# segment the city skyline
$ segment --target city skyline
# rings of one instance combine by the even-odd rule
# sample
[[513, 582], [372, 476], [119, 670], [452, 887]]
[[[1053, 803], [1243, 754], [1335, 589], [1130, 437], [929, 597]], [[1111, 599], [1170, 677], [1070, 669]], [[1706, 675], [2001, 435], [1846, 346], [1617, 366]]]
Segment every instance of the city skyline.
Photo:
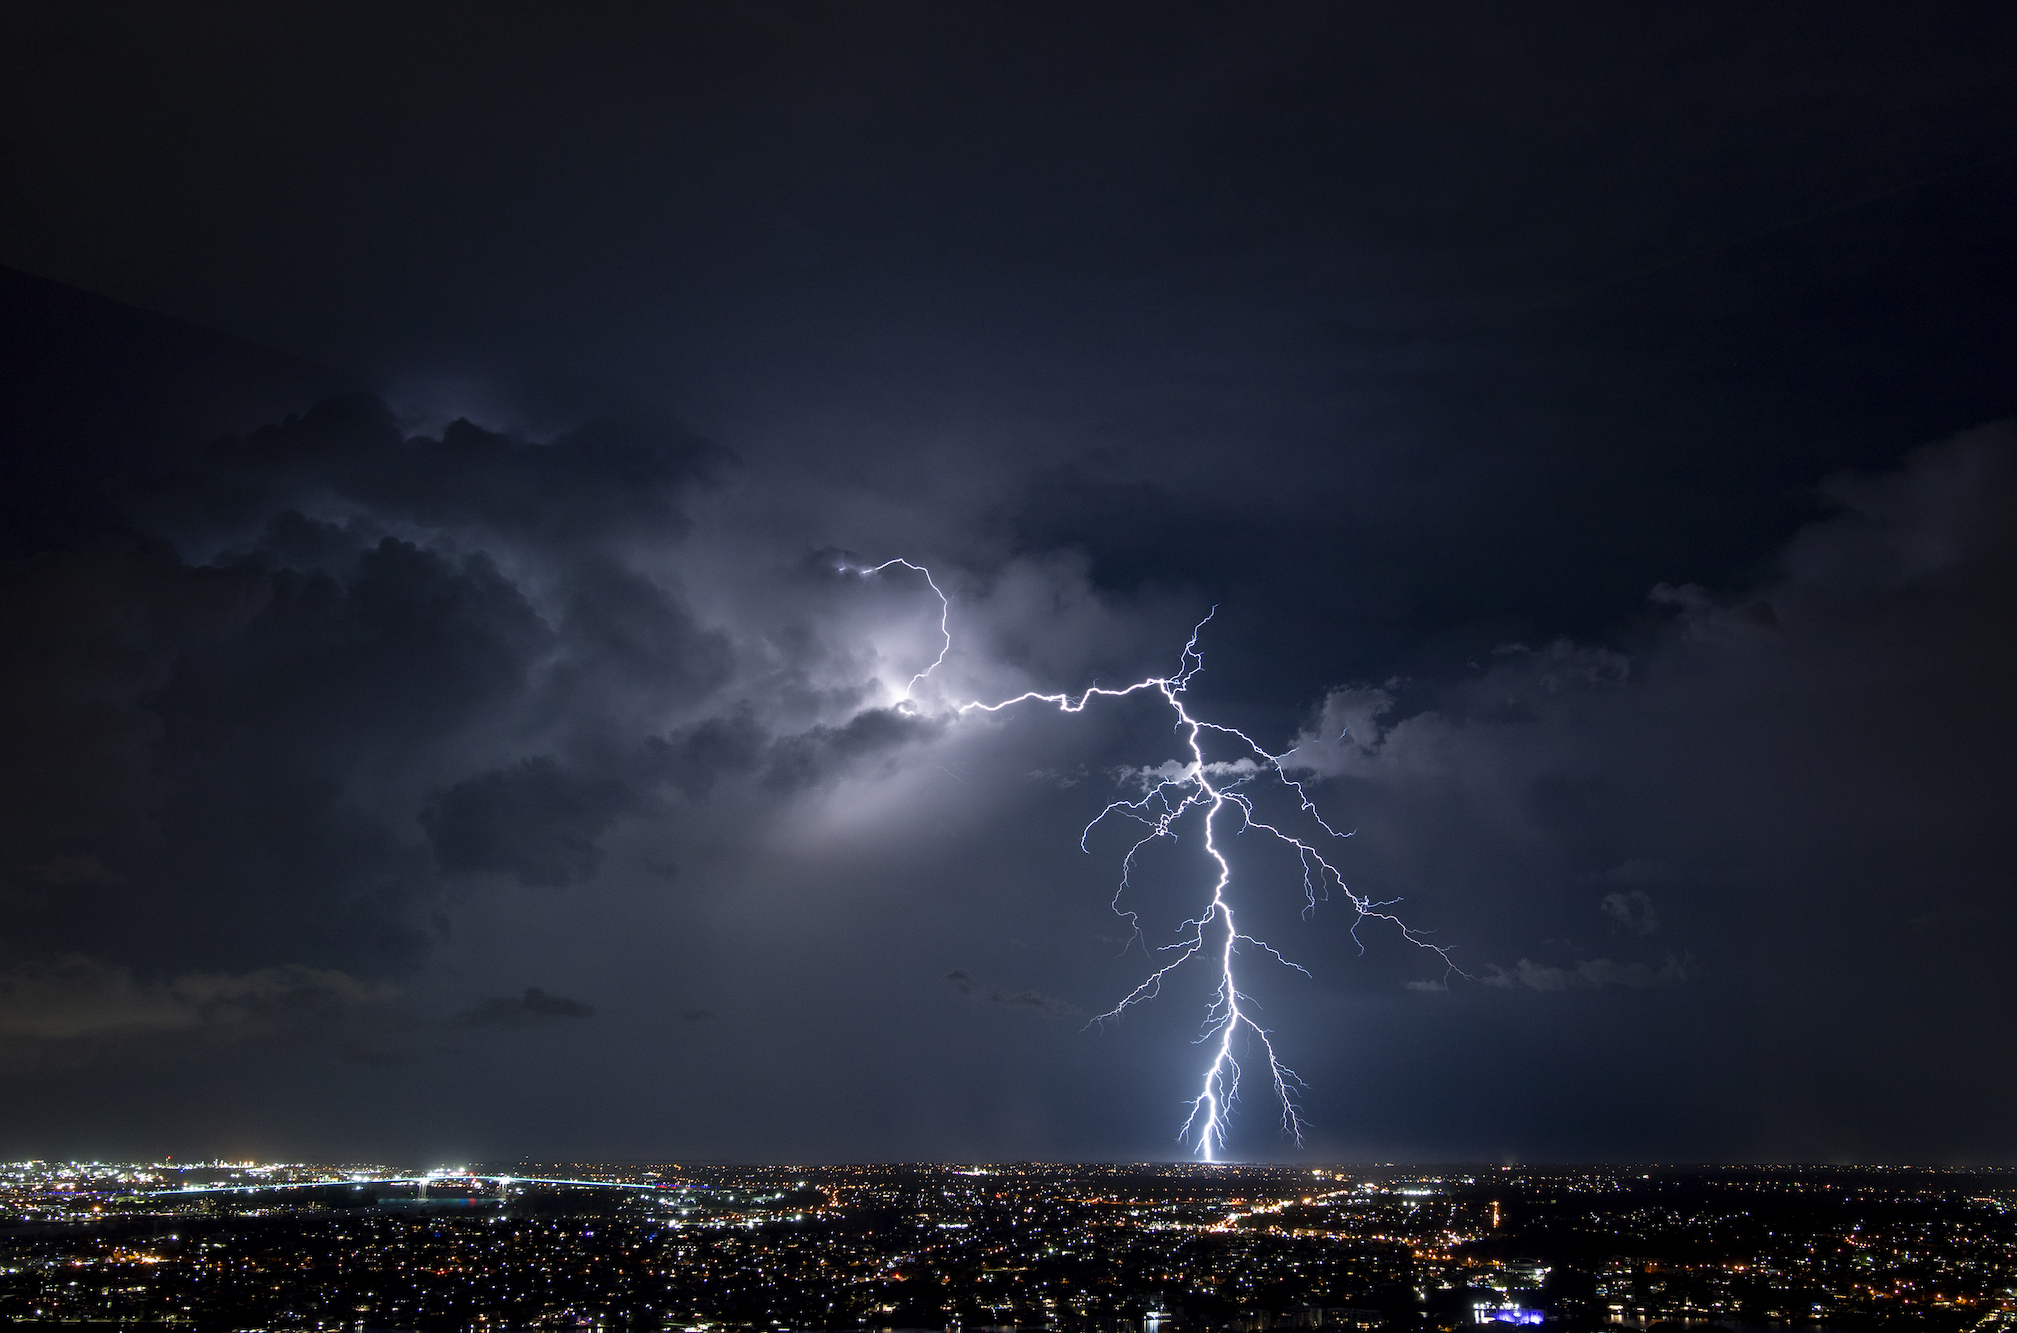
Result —
[[[1059, 1329], [1087, 1333], [1334, 1328], [1362, 1333], [1544, 1325], [1558, 1329], [1806, 1326], [1999, 1332], [2017, 1323], [2011, 1240], [2017, 1182], [2011, 1171], [1838, 1168], [1294, 1168], [1184, 1164], [650, 1168], [547, 1163], [512, 1180], [442, 1176], [429, 1189], [354, 1168], [319, 1181], [300, 1166], [213, 1168], [191, 1188], [163, 1190], [160, 1167], [77, 1176], [17, 1163], [0, 1167], [0, 1312], [25, 1324], [85, 1321], [228, 1327], [799, 1329]], [[555, 1170], [590, 1180], [528, 1179]]]

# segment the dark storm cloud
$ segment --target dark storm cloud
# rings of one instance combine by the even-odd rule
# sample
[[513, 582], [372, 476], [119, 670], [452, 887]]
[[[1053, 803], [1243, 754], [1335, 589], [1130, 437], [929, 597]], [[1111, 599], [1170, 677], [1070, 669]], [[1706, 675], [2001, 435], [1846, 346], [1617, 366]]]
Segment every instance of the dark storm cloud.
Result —
[[451, 1026], [459, 1028], [522, 1028], [558, 1022], [580, 1021], [595, 1017], [595, 1007], [567, 997], [549, 993], [538, 987], [528, 987], [522, 995], [486, 999], [452, 1019]]
[[[621, 692], [636, 696], [701, 697], [726, 684], [733, 668], [728, 640], [721, 632], [702, 629], [672, 591], [639, 572], [607, 559], [590, 559], [573, 569], [569, 601], [559, 618], [558, 634], [568, 646], [567, 659], [556, 667], [550, 690], [557, 696]], [[679, 529], [671, 526], [650, 532], [654, 544], [676, 539]]]
[[[726, 641], [697, 627], [675, 592], [623, 563], [619, 548], [645, 533], [662, 542], [684, 530], [680, 501], [718, 455], [680, 432], [594, 426], [530, 444], [457, 422], [438, 437], [402, 438], [382, 404], [352, 396], [211, 449], [172, 479], [132, 487], [134, 523], [174, 537], [176, 547], [147, 536], [48, 556], [8, 570], [10, 603], [36, 630], [10, 637], [10, 813], [4, 838], [7, 893], [22, 909], [11, 938], [18, 957], [77, 947], [135, 949], [143, 940], [201, 966], [411, 967], [426, 951], [435, 873], [503, 872], [526, 884], [561, 886], [593, 873], [597, 838], [637, 801], [630, 772], [580, 771], [551, 750], [607, 729], [605, 707], [693, 708], [728, 675]], [[517, 749], [523, 756], [500, 764], [476, 756]]]
[[[1325, 902], [1305, 919], [1297, 869], [1236, 838], [1245, 917], [1310, 970], [1251, 978], [1317, 1109], [1319, 1156], [2002, 1154], [2009, 991], [2008, 585], [2002, 436], [1905, 452], [2012, 411], [2017, 24], [2008, 13], [1738, 7], [1294, 7], [1192, 17], [1157, 8], [783, 8], [135, 12], [27, 4], [6, 11], [0, 259], [348, 367], [346, 375], [0, 274], [0, 967], [44, 1013], [154, 1014], [302, 1152], [552, 1152], [834, 1157], [1164, 1155], [1197, 1049], [1191, 975], [1107, 1034], [985, 1016], [1107, 1005], [1142, 977], [1111, 911], [1119, 831], [1083, 823], [1183, 755], [1157, 702], [951, 719], [948, 704], [1164, 673], [1207, 611], [1197, 708], [1301, 757], [1351, 882], [1448, 944], [1471, 980]], [[562, 1042], [517, 1042], [493, 1096], [423, 1105], [328, 1052], [386, 1054], [530, 978], [603, 1007]], [[214, 1040], [253, 1000], [196, 1001], [188, 977], [281, 994], [293, 969], [393, 988], [383, 1038]], [[53, 1018], [17, 1039], [86, 1071], [8, 1099], [27, 1156], [117, 1119], [119, 1039], [54, 1036]], [[202, 1072], [150, 1074], [151, 1126], [233, 1150]], [[1136, 884], [1149, 946], [1199, 908], [1187, 840]], [[951, 599], [952, 651], [927, 684], [940, 608], [895, 555], [928, 562]], [[1241, 1152], [1293, 1153], [1250, 1105]], [[970, 1005], [950, 1003], [943, 957], [969, 958]]]
[[776, 742], [769, 756], [764, 777], [766, 787], [780, 791], [809, 786], [875, 758], [892, 759], [898, 750], [941, 732], [947, 724], [944, 719], [928, 718], [892, 708], [865, 710], [840, 726], [820, 725]]
[[453, 875], [485, 871], [511, 873], [522, 884], [556, 888], [593, 875], [601, 855], [595, 842], [630, 804], [630, 794], [621, 783], [572, 775], [560, 769], [551, 756], [536, 756], [509, 768], [482, 773], [454, 785], [421, 811], [419, 818], [443, 870]]
[[[301, 747], [352, 752], [385, 743], [412, 744], [457, 732], [491, 709], [529, 689], [531, 665], [551, 648], [555, 636], [517, 587], [484, 552], [456, 558], [388, 536], [358, 551], [345, 570], [287, 568], [275, 547], [213, 569], [236, 585], [228, 592], [247, 613], [240, 622], [216, 627], [230, 637], [183, 654], [174, 675], [145, 698], [145, 706], [162, 718], [170, 749], [209, 746], [218, 733], [240, 729], [277, 742], [272, 755], [283, 763]], [[191, 580], [214, 577], [206, 571], [190, 571]]]
[[685, 530], [682, 499], [694, 485], [716, 474], [727, 459], [721, 451], [672, 425], [598, 421], [544, 442], [518, 440], [457, 419], [437, 437], [406, 437], [386, 405], [371, 395], [357, 394], [325, 401], [299, 417], [212, 445], [196, 473], [166, 479], [148, 488], [142, 502], [169, 524], [207, 536], [257, 525], [282, 508], [316, 502], [354, 505], [381, 522], [408, 522], [439, 530], [479, 529], [509, 539], [549, 546], [596, 545], [640, 537], [675, 538]]
[[[914, 705], [876, 706], [935, 653], [935, 605], [908, 584], [833, 577], [788, 549], [766, 566], [784, 592], [766, 603], [689, 604], [663, 546], [651, 562], [567, 534], [537, 539], [427, 529], [354, 503], [340, 518], [284, 508], [201, 564], [156, 543], [40, 564], [36, 577], [97, 571], [46, 604], [120, 627], [95, 676], [41, 667], [43, 696], [91, 685], [55, 737], [105, 733], [98, 805], [65, 788], [66, 827], [13, 826], [12, 1068], [83, 1067], [160, 1032], [192, 1051], [271, 1042], [363, 1060], [390, 1059], [426, 1025], [507, 1029], [588, 1017], [588, 1007], [545, 988], [478, 1001], [426, 960], [450, 948], [467, 963], [494, 948], [505, 894], [577, 895], [614, 913], [756, 912], [760, 939], [820, 902], [832, 905], [815, 970], [881, 941], [915, 906], [885, 918], [864, 879], [942, 905], [963, 937], [993, 891], [1056, 873], [1021, 870], [1111, 799], [1176, 770], [1165, 718], [1097, 710], [1053, 726], [1042, 710], [957, 723], [943, 701], [1077, 679], [1102, 640], [1139, 643], [1152, 670], [1170, 655], [1132, 616], [1146, 613], [1179, 643], [1192, 617], [1094, 587], [1084, 561], [1016, 560], [992, 573], [940, 570], [955, 595], [956, 652]], [[1813, 986], [1850, 1012], [1900, 1001], [1885, 982], [1850, 1001], [1817, 978], [1896, 941], [1883, 932], [1893, 885], [1909, 883], [1913, 920], [1986, 920], [1997, 908], [1996, 766], [1957, 745], [1957, 709], [1987, 738], [2009, 731], [1993, 670], [2011, 587], [2017, 448], [2007, 425], [1921, 448], [1894, 471], [1837, 475], [1821, 488], [1836, 512], [1793, 535], [1769, 576], [1730, 593], [1659, 584], [1616, 643], [1506, 643], [1458, 673], [1334, 688], [1297, 740], [1291, 767], [1357, 832], [1342, 855], [1356, 888], [1400, 907], [1454, 951], [1458, 973], [1364, 924], [1365, 959], [1320, 954], [1313, 984], [1395, 1009], [1381, 1040], [1428, 1032], [1458, 1046], [1486, 1028], [1573, 1088], [1592, 1078], [1589, 1032], [1640, 1005], [1642, 1032], [1739, 1030], [1764, 997]], [[1019, 921], [1002, 930], [1037, 973], [1012, 987], [960, 968], [945, 984], [978, 1007], [1060, 1020], [1084, 1016], [1057, 992], [1089, 983], [1083, 967], [1060, 967], [1055, 934]], [[1831, 1010], [1781, 1002], [1721, 1078], [1812, 1117], [1813, 1105], [1774, 1072], [1795, 1049], [1837, 1049], [1846, 1038]], [[930, 853], [933, 822], [1030, 799], [1062, 804], [1041, 820], [1009, 815], [937, 870], [904, 868]], [[1318, 1096], [1339, 1096], [1321, 1028], [1270, 991], [1269, 1020]], [[1104, 953], [1117, 941], [1098, 882], [1071, 918]], [[698, 1039], [749, 1020], [655, 1001]], [[1267, 932], [1343, 929], [1337, 901]], [[720, 962], [692, 980], [729, 990], [758, 953]], [[1122, 1033], [1195, 1019], [1173, 995]], [[1914, 872], [1892, 838], [1940, 848], [1937, 874]], [[1115, 999], [1140, 977], [1126, 957], [1099, 965]], [[1381, 1142], [1464, 1130], [1422, 1116]], [[1758, 1143], [1784, 1133], [1788, 1109], [1751, 1124]], [[1733, 920], [1771, 942], [1754, 958]], [[1913, 931], [1920, 954], [1951, 929]], [[510, 965], [538, 960], [522, 937]]]
[[[172, 475], [126, 483], [127, 534], [9, 566], [9, 606], [36, 629], [8, 643], [9, 815], [1, 824], [12, 1045], [96, 1059], [145, 1031], [206, 1042], [345, 1031], [321, 1044], [355, 1055], [386, 1054], [337, 1020], [366, 999], [411, 1027], [455, 990], [428, 963], [457, 939], [448, 911], [506, 886], [576, 892], [599, 875], [612, 831], [675, 802], [704, 803], [722, 783], [757, 783], [770, 799], [832, 784], [862, 765], [888, 770], [903, 749], [939, 735], [941, 720], [849, 704], [869, 690], [816, 634], [782, 625], [783, 677], [750, 623], [702, 624], [667, 559], [691, 529], [684, 507], [720, 474], [722, 453], [676, 428], [594, 423], [535, 443], [455, 421], [437, 435], [405, 436], [379, 401], [355, 394], [209, 448]], [[536, 989], [460, 1011], [456, 1026], [507, 1026], [589, 1014], [587, 1007]], [[777, 701], [804, 696], [816, 711], [782, 716]], [[420, 981], [392, 1007], [391, 976]]]
[[397, 1026], [397, 988], [336, 972], [286, 964], [242, 974], [190, 973], [150, 983], [136, 978], [130, 970], [80, 955], [64, 955], [50, 961], [22, 963], [0, 973], [0, 1055], [11, 1067], [105, 1058], [169, 1061], [207, 1048], [242, 1044], [333, 1045], [346, 1054], [370, 1049], [370, 1040]]
[[[1917, 450], [1896, 471], [1837, 475], [1822, 488], [1838, 512], [1801, 530], [1758, 587], [1720, 598], [1695, 587], [1653, 589], [1664, 618], [1648, 624], [1630, 653], [1565, 643], [1501, 654], [1465, 679], [1337, 689], [1295, 755], [1357, 822], [1358, 887], [1375, 895], [1433, 888], [1438, 935], [1471, 977], [1417, 976], [1408, 987], [1463, 1006], [1540, 992], [1555, 1002], [1518, 1043], [1565, 1078], [1581, 1065], [1558, 1044], [1631, 991], [1665, 992], [1666, 1016], [1646, 1015], [1642, 1034], [1678, 1058], [1689, 1022], [1744, 1034], [1743, 1056], [1720, 1075], [1768, 1108], [1751, 1126], [1753, 1152], [1792, 1142], [1828, 1143], [1837, 1154], [1882, 1150], [1846, 1097], [1948, 1141], [1986, 1142], [1994, 1132], [1971, 1110], [1925, 1108], [1894, 1074], [1980, 1058], [1981, 1031], [1933, 1019], [1913, 977], [1966, 977], [1967, 1006], [1996, 1011], [2015, 1001], [1990, 936], [1940, 930], [1932, 940], [1898, 928], [1910, 914], [1935, 907], [1974, 921], [2001, 905], [2015, 845], [1999, 807], [2014, 795], [2003, 751], [2017, 727], [2002, 675], [2017, 646], [2017, 429], [2004, 422]], [[1796, 1074], [1819, 1060], [1836, 1069], [1825, 1093]]]
[[649, 770], [693, 799], [704, 799], [721, 777], [750, 771], [759, 764], [770, 738], [746, 701], [726, 716], [709, 718], [662, 738], [647, 739], [644, 762]]

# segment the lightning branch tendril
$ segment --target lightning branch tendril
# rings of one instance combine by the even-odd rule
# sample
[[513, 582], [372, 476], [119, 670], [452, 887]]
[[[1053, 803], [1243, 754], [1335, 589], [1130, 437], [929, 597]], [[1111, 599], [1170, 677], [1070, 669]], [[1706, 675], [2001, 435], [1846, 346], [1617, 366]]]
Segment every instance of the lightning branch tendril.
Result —
[[[1234, 872], [1218, 841], [1218, 817], [1230, 808], [1238, 819], [1234, 834], [1254, 830], [1295, 852], [1301, 865], [1305, 918], [1334, 891], [1348, 900], [1355, 915], [1350, 934], [1363, 954], [1358, 928], [1368, 920], [1389, 924], [1408, 942], [1436, 954], [1448, 971], [1463, 975], [1446, 949], [1428, 940], [1389, 910], [1400, 900], [1377, 901], [1354, 891], [1317, 846], [1257, 817], [1249, 786], [1270, 775], [1295, 795], [1301, 811], [1331, 839], [1347, 838], [1325, 819], [1300, 781], [1284, 765], [1294, 749], [1274, 755], [1240, 730], [1199, 719], [1190, 712], [1183, 695], [1204, 666], [1198, 640], [1217, 607], [1194, 627], [1174, 675], [1148, 678], [1122, 687], [1090, 687], [1078, 695], [1032, 691], [994, 703], [970, 702], [957, 705], [958, 713], [997, 713], [1024, 703], [1047, 703], [1066, 713], [1080, 713], [1095, 699], [1116, 699], [1157, 692], [1172, 710], [1190, 760], [1172, 772], [1144, 769], [1143, 778], [1156, 777], [1140, 800], [1111, 802], [1082, 830], [1080, 846], [1086, 852], [1092, 831], [1112, 816], [1136, 821], [1148, 829], [1127, 851], [1112, 906], [1147, 952], [1137, 912], [1123, 906], [1141, 849], [1162, 838], [1176, 840], [1179, 822], [1201, 811], [1202, 845], [1216, 872], [1206, 906], [1179, 926], [1180, 938], [1155, 952], [1173, 955], [1092, 1024], [1115, 1022], [1130, 1007], [1158, 996], [1163, 980], [1199, 954], [1216, 963], [1217, 979], [1198, 1039], [1212, 1054], [1178, 1135], [1193, 1142], [1202, 1161], [1213, 1162], [1225, 1142], [1228, 1118], [1239, 1097], [1242, 1072], [1233, 1043], [1243, 1027], [1266, 1056], [1269, 1078], [1284, 1129], [1300, 1146], [1305, 1123], [1298, 1098], [1305, 1084], [1277, 1055], [1272, 1034], [1249, 1012], [1257, 1003], [1237, 986], [1235, 959], [1244, 944], [1307, 977], [1309, 972], [1264, 941], [1239, 929], [1229, 895]], [[926, 568], [899, 557], [872, 567], [843, 565], [841, 571], [869, 577], [896, 565], [920, 573], [940, 601], [942, 646], [935, 661], [910, 679], [901, 701], [909, 705], [915, 687], [943, 664], [951, 648], [949, 600]], [[1230, 740], [1241, 752], [1236, 760], [1207, 760], [1206, 734]]]
[[949, 631], [950, 602], [945, 594], [938, 586], [927, 568], [899, 557], [874, 566], [857, 566], [846, 562], [837, 566], [839, 572], [868, 578], [894, 566], [901, 566], [922, 575], [931, 590], [941, 603], [941, 616], [939, 624], [942, 646], [934, 661], [912, 677], [904, 689], [901, 701], [908, 702], [918, 683], [931, 675], [944, 661], [950, 650], [952, 641]]

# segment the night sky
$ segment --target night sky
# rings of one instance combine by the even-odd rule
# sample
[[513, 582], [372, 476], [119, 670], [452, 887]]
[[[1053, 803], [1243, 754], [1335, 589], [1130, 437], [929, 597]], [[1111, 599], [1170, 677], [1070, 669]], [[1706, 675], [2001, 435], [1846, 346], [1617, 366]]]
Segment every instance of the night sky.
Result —
[[[2017, 243], [2017, 12], [2004, 5], [901, 5], [149, 7], [13, 4], [0, 17], [0, 1154], [726, 1160], [1177, 1158], [1211, 975], [1179, 971], [1154, 1003], [1097, 1026], [1210, 896], [1196, 827], [1135, 863], [1142, 943], [1110, 908], [1130, 836], [1085, 823], [1183, 751], [1155, 700], [961, 717], [951, 704], [1165, 675], [1206, 613], [1190, 706], [1278, 751], [1346, 839], [1324, 845], [1355, 891], [1397, 906], [1461, 971], [1333, 898], [1306, 916], [1296, 858], [1225, 825], [1241, 922], [1309, 971], [1241, 955], [1251, 1003], [1306, 1086], [1301, 1148], [1252, 1077], [1225, 1151], [1244, 1160], [2009, 1161], [2017, 1157]], [[904, 708], [903, 685], [939, 652], [937, 599], [915, 574], [842, 572], [897, 556], [927, 565], [950, 599], [951, 651]]]

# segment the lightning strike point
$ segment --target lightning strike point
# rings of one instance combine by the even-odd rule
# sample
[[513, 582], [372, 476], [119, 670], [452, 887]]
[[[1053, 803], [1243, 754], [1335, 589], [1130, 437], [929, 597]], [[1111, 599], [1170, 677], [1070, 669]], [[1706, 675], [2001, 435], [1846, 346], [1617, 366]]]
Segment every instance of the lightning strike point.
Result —
[[[1449, 973], [1464, 975], [1445, 948], [1429, 941], [1388, 910], [1399, 900], [1375, 901], [1350, 889], [1341, 872], [1314, 845], [1258, 818], [1244, 787], [1269, 774], [1295, 795], [1300, 810], [1330, 839], [1348, 838], [1325, 820], [1300, 780], [1291, 777], [1283, 762], [1294, 750], [1273, 754], [1240, 730], [1194, 717], [1183, 698], [1191, 680], [1204, 668], [1200, 639], [1218, 607], [1194, 626], [1173, 675], [1147, 678], [1121, 687], [1090, 686], [1078, 695], [1032, 691], [993, 703], [959, 703], [957, 713], [997, 713], [1022, 704], [1045, 703], [1067, 714], [1083, 712], [1094, 699], [1117, 699], [1154, 691], [1168, 704], [1190, 759], [1178, 772], [1160, 777], [1139, 800], [1110, 802], [1081, 832], [1082, 851], [1094, 829], [1112, 816], [1135, 820], [1149, 829], [1126, 853], [1111, 910], [1133, 927], [1133, 940], [1141, 939], [1138, 914], [1122, 907], [1140, 849], [1162, 838], [1176, 839], [1178, 823], [1193, 815], [1202, 823], [1202, 845], [1216, 872], [1204, 907], [1181, 927], [1185, 933], [1158, 951], [1175, 955], [1088, 1026], [1116, 1022], [1128, 1008], [1158, 996], [1164, 979], [1199, 955], [1211, 960], [1217, 980], [1197, 1038], [1212, 1054], [1177, 1136], [1192, 1143], [1201, 1161], [1215, 1162], [1226, 1141], [1228, 1119], [1239, 1098], [1242, 1070], [1233, 1050], [1243, 1030], [1266, 1058], [1270, 1090], [1281, 1111], [1282, 1131], [1301, 1146], [1305, 1124], [1299, 1097], [1306, 1085], [1278, 1056], [1271, 1033], [1249, 1012], [1255, 1002], [1238, 987], [1235, 958], [1245, 943], [1307, 977], [1309, 973], [1266, 942], [1239, 930], [1230, 896], [1234, 872], [1218, 842], [1220, 817], [1231, 810], [1237, 832], [1258, 831], [1295, 852], [1301, 865], [1305, 917], [1336, 891], [1355, 913], [1351, 934], [1363, 955], [1357, 928], [1369, 920], [1387, 923], [1408, 943], [1437, 954]], [[943, 664], [951, 648], [949, 600], [925, 567], [898, 557], [873, 567], [840, 567], [867, 578], [897, 565], [920, 574], [941, 604], [941, 648], [935, 660], [912, 678], [898, 707], [915, 708], [911, 692]], [[1242, 752], [1235, 761], [1208, 762], [1203, 736], [1207, 733], [1230, 739]]]

